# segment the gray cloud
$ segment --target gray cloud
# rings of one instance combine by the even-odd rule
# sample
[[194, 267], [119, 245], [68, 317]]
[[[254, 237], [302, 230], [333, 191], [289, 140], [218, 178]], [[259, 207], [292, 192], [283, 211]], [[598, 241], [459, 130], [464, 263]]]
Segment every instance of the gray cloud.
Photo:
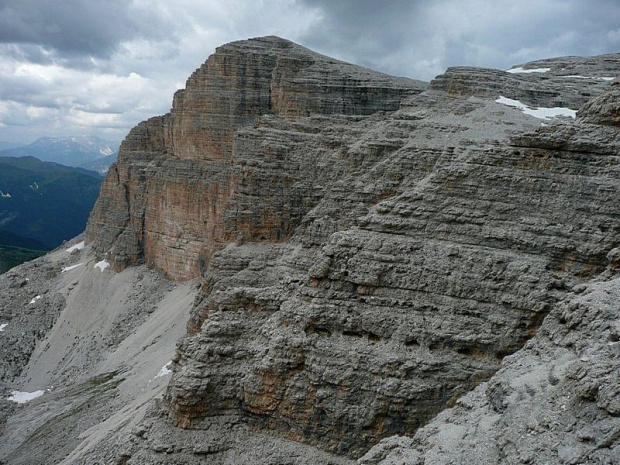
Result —
[[303, 38], [308, 45], [388, 72], [426, 79], [430, 79], [448, 66], [460, 64], [505, 68], [517, 63], [559, 55], [591, 55], [620, 50], [620, 4], [615, 0], [523, 0], [518, 2], [503, 0], [398, 0], [377, 2], [370, 0], [300, 0], [303, 4], [317, 8], [323, 13], [323, 20], [307, 31]]
[[92, 134], [121, 139], [133, 125], [148, 117], [168, 111], [174, 90], [184, 85], [186, 79], [218, 45], [231, 41], [264, 35], [279, 35], [331, 56], [389, 73], [427, 80], [444, 71], [447, 66], [459, 64], [504, 68], [541, 58], [564, 55], [592, 55], [620, 50], [620, 3], [615, 0], [377, 0], [163, 0], [0, 0], [0, 140], [29, 141], [42, 135]]
[[134, 2], [123, 0], [3, 0], [0, 6], [0, 42], [6, 43], [39, 45], [45, 48], [54, 50], [61, 55], [86, 55], [98, 57], [110, 57], [122, 41], [140, 37], [150, 39], [158, 39], [171, 32], [172, 23], [145, 6], [141, 7]]

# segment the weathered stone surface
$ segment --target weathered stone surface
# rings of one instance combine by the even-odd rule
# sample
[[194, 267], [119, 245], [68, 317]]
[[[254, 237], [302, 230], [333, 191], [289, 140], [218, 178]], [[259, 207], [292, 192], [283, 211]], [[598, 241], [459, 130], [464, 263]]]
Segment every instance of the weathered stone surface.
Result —
[[[500, 95], [521, 101], [526, 104], [543, 107], [567, 107], [576, 110], [609, 87], [610, 81], [617, 76], [620, 65], [620, 59], [617, 53], [586, 58], [578, 57], [570, 57], [535, 61], [519, 67], [517, 73], [483, 68], [467, 67], [452, 67], [431, 82], [431, 88], [445, 91], [449, 96], [495, 98]], [[545, 72], [530, 72], [536, 70], [548, 70]]]
[[[560, 451], [554, 441], [573, 432], [567, 424], [524, 448], [501, 445], [529, 428], [524, 414], [487, 419], [488, 409], [529, 409], [542, 421], [544, 404], [554, 405], [555, 393], [536, 382], [531, 394], [529, 376], [538, 379], [537, 367], [604, 347], [591, 341], [599, 324], [611, 331], [613, 292], [600, 313], [592, 311], [591, 330], [554, 322], [587, 282], [609, 280], [618, 269], [620, 142], [617, 126], [608, 122], [618, 99], [608, 78], [620, 71], [619, 55], [548, 60], [522, 65], [523, 69], [550, 68], [543, 73], [512, 73], [474, 68], [455, 68], [436, 78], [428, 89], [322, 57], [286, 41], [268, 37], [223, 46], [189, 79], [187, 89], [176, 95], [172, 113], [140, 124], [124, 141], [118, 164], [111, 170], [88, 228], [88, 237], [98, 254], [107, 254], [118, 270], [143, 261], [177, 279], [200, 277], [201, 289], [172, 363], [174, 373], [161, 402], [133, 430], [121, 426], [70, 455], [78, 463], [202, 463], [349, 463], [379, 443], [363, 460], [373, 462], [425, 457], [433, 463], [476, 463], [465, 451], [468, 437], [475, 437], [486, 463], [493, 463], [500, 448], [506, 463], [537, 458], [525, 449], [542, 450], [541, 461], [582, 460], [595, 451], [602, 460], [617, 447], [614, 369], [619, 362], [606, 351], [592, 371], [569, 379], [558, 369], [548, 376], [565, 392], [584, 391], [592, 404], [595, 386], [604, 386], [597, 409], [573, 401], [566, 416], [604, 433], [605, 441]], [[594, 97], [577, 117], [541, 120], [495, 101], [501, 95], [535, 107], [565, 106], [574, 110]], [[473, 416], [461, 411], [463, 394], [482, 391]], [[456, 438], [453, 454], [433, 455], [446, 435]], [[459, 437], [442, 418], [457, 418], [465, 425]], [[499, 428], [491, 439], [477, 432], [491, 423]], [[559, 337], [569, 342], [559, 351]]]
[[501, 370], [490, 380], [459, 400], [456, 406], [440, 414], [412, 438], [395, 437], [384, 440], [358, 462], [365, 465], [428, 464], [466, 463], [477, 464], [531, 463], [614, 464], [620, 455], [620, 379], [617, 375], [620, 362], [619, 325], [620, 314], [617, 302], [620, 297], [620, 282], [617, 277], [609, 281], [604, 281], [577, 288], [565, 300], [554, 307], [535, 337], [520, 351], [505, 359]]
[[[476, 130], [476, 113], [460, 117], [458, 131], [445, 119], [432, 123], [434, 133], [447, 135], [425, 143], [425, 124], [413, 125], [387, 163], [379, 162], [357, 185], [353, 176], [344, 179], [345, 190], [335, 202], [329, 193], [311, 213], [312, 223], [305, 225], [293, 239], [307, 246], [291, 254], [304, 257], [306, 275], [287, 264], [287, 248], [268, 249], [283, 258], [264, 260], [256, 249], [251, 254], [245, 245], [230, 247], [217, 255], [207, 273], [211, 291], [194, 313], [189, 337], [180, 345], [177, 372], [164, 399], [178, 425], [200, 427], [203, 417], [237, 413], [248, 423], [343, 454], [357, 455], [384, 435], [412, 432], [497, 370], [503, 357], [519, 349], [534, 333], [551, 306], [572, 286], [596, 276], [607, 267], [607, 255], [617, 244], [617, 150], [611, 149], [607, 128], [558, 124], [509, 140], [488, 142]], [[355, 227], [350, 229], [349, 211], [338, 212], [335, 205], [361, 204]], [[231, 276], [228, 266], [240, 253], [247, 257], [246, 268]], [[330, 217], [337, 219], [324, 236], [313, 232]], [[411, 110], [402, 110], [391, 117], [400, 123]], [[311, 244], [327, 241], [316, 254]], [[362, 193], [370, 181], [376, 183], [365, 197]], [[498, 122], [493, 132], [512, 127]], [[386, 190], [388, 199], [379, 201]], [[259, 263], [251, 265], [252, 255]]]
[[[314, 205], [317, 196], [312, 194], [317, 177], [338, 175], [338, 164], [332, 167], [333, 154], [323, 160], [316, 146], [326, 141], [317, 141], [315, 124], [295, 126], [295, 120], [311, 115], [365, 115], [398, 109], [401, 99], [420, 93], [427, 85], [405, 78], [396, 78], [325, 57], [288, 41], [273, 36], [228, 44], [219, 48], [187, 81], [186, 89], [177, 91], [170, 115], [151, 119], [133, 129], [121, 146], [118, 162], [108, 176], [88, 226], [87, 235], [100, 253], [110, 252], [117, 270], [142, 261], [164, 270], [172, 278], [187, 279], [198, 276], [207, 265], [212, 253], [241, 233], [248, 240], [279, 241], [289, 237], [302, 216]], [[264, 115], [273, 115], [284, 119], [276, 131], [264, 131], [257, 119]], [[342, 136], [333, 128], [323, 128], [333, 135], [333, 144], [339, 145]], [[271, 161], [272, 167], [262, 166], [263, 161]], [[238, 134], [244, 128], [250, 132]]]
[[587, 103], [580, 111], [580, 119], [585, 122], [596, 124], [601, 124], [613, 126], [620, 126], [620, 88], [614, 85], [613, 90]]
[[[160, 234], [159, 224], [183, 225], [197, 238], [196, 247], [178, 242], [178, 264], [161, 248], [174, 234], [166, 231], [144, 245], [146, 261], [176, 276], [197, 272], [180, 268], [200, 256], [205, 293], [191, 315], [187, 338], [179, 345], [174, 378], [163, 400], [176, 425], [199, 429], [219, 415], [231, 416], [246, 424], [354, 457], [385, 436], [414, 432], [456, 399], [496, 372], [503, 357], [518, 350], [534, 333], [549, 309], [574, 285], [592, 278], [607, 267], [606, 255], [616, 246], [617, 133], [598, 125], [557, 122], [545, 127], [519, 110], [492, 102], [501, 94], [537, 106], [577, 106], [609, 87], [609, 81], [599, 79], [617, 59], [605, 56], [569, 71], [523, 74], [467, 68], [450, 69], [423, 94], [409, 98], [394, 114], [369, 116], [303, 116], [303, 112], [282, 112], [254, 118], [252, 126], [234, 121], [231, 185], [220, 170], [208, 174], [187, 150], [180, 158], [158, 156], [164, 169], [141, 168], [146, 182], [172, 177], [175, 165], [201, 174], [196, 180], [206, 186], [233, 186], [220, 198], [213, 192], [203, 198], [180, 184], [170, 190], [199, 205], [209, 204], [208, 235], [186, 225], [192, 216], [177, 205], [173, 213], [160, 204], [144, 217], [163, 218], [135, 229]], [[245, 63], [246, 53], [255, 69], [271, 66], [272, 51], [257, 59], [254, 43], [223, 47], [189, 82], [206, 89], [174, 107], [196, 103], [195, 116], [212, 112], [209, 100], [220, 91], [212, 87], [215, 63]], [[217, 149], [205, 146], [194, 153], [215, 153], [213, 163], [227, 156], [223, 137]], [[173, 135], [172, 140], [188, 139], [187, 144], [199, 143], [199, 134]], [[144, 154], [127, 161], [126, 168], [136, 170]], [[242, 81], [226, 81], [217, 88], [238, 89]], [[162, 197], [152, 184], [143, 190]], [[252, 97], [250, 107], [260, 107], [260, 99]], [[133, 201], [141, 208], [149, 199]]]
[[291, 42], [275, 37], [266, 37], [248, 41], [234, 42], [220, 47], [189, 79], [185, 90], [177, 91], [173, 105], [171, 130], [173, 154], [182, 159], [229, 160], [233, 153], [233, 138], [235, 130], [253, 122], [256, 116], [274, 114], [287, 119], [296, 119], [316, 114], [368, 115], [383, 110], [392, 111], [398, 108], [403, 97], [417, 93], [426, 85], [404, 78], [395, 78], [322, 56]]
[[43, 259], [37, 259], [22, 265], [22, 272], [18, 273], [14, 269], [2, 275], [0, 282], [0, 293], [2, 297], [0, 304], [0, 323], [3, 327], [1, 334], [0, 353], [2, 361], [0, 368], [0, 383], [6, 382], [19, 375], [29, 359], [37, 344], [53, 325], [55, 320], [65, 304], [64, 296], [54, 293], [50, 293], [46, 285], [46, 276], [57, 274], [60, 270], [47, 260]]
[[[142, 266], [130, 268], [118, 274], [109, 269], [95, 266], [98, 261], [90, 247], [73, 243], [74, 249], [64, 246], [32, 262], [21, 265], [0, 277], [0, 361], [0, 462], [25, 465], [59, 463], [75, 450], [78, 457], [112, 431], [128, 427], [144, 415], [146, 401], [160, 395], [169, 377], [162, 369], [172, 357], [177, 339], [183, 334], [191, 305], [198, 290], [195, 283], [176, 284], [165, 279], [162, 273]], [[8, 400], [12, 391], [39, 392], [41, 396], [25, 404], [17, 404]], [[76, 463], [71, 457], [66, 463]]]

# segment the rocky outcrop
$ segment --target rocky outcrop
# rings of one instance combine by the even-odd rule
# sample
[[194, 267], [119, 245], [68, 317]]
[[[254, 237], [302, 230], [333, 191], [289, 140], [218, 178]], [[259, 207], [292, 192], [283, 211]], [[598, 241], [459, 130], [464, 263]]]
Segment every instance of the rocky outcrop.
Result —
[[17, 273], [13, 270], [3, 274], [0, 283], [0, 292], [3, 297], [0, 307], [0, 322], [2, 342], [0, 349], [3, 363], [0, 369], [0, 383], [10, 381], [19, 375], [28, 361], [38, 342], [52, 327], [58, 315], [66, 303], [62, 295], [51, 293], [44, 284], [46, 275], [54, 273], [54, 267], [49, 263], [37, 259], [22, 266], [23, 273]]
[[452, 67], [432, 81], [431, 88], [445, 91], [448, 95], [465, 97], [472, 96], [495, 99], [499, 95], [541, 107], [565, 107], [577, 109], [609, 87], [610, 82], [617, 76], [620, 65], [620, 59], [617, 53], [590, 58], [572, 57], [543, 60], [512, 68], [507, 71], [470, 67]]
[[[572, 286], [564, 279], [561, 300], [550, 304], [550, 310], [542, 325], [524, 348], [503, 360], [502, 367], [493, 377], [459, 400], [454, 407], [443, 412], [411, 438], [395, 437], [384, 440], [361, 459], [360, 464], [527, 463], [614, 463], [619, 454], [620, 424], [617, 409], [620, 387], [616, 373], [620, 365], [618, 347], [618, 262], [617, 233], [613, 232], [606, 247], [610, 251], [604, 256], [589, 246], [572, 251], [553, 274], [580, 275], [588, 268], [593, 272], [591, 283]], [[600, 177], [593, 187], [597, 192], [615, 192], [620, 136], [617, 129], [609, 127], [620, 98], [616, 90], [612, 88], [580, 109], [577, 124], [552, 126], [514, 137], [511, 145], [545, 158], [545, 166], [536, 168], [539, 173], [554, 171], [552, 158], [559, 156], [562, 173], [569, 174], [571, 164], [582, 174], [572, 178], [579, 186], [570, 188], [591, 206], [584, 209], [574, 204], [577, 210], [563, 208], [562, 225], [587, 211], [588, 221], [604, 210], [606, 193], [601, 198], [579, 181], [586, 172]], [[618, 228], [611, 216], [593, 230], [585, 225], [566, 228], [572, 239], [596, 231], [595, 236]], [[567, 274], [566, 265], [575, 267], [574, 257], [588, 257], [593, 252], [599, 257], [595, 266], [581, 264]], [[563, 248], [557, 235], [552, 248]], [[591, 162], [598, 166], [593, 172]]]
[[[617, 189], [620, 139], [614, 122], [617, 94], [608, 78], [620, 70], [619, 56], [568, 58], [524, 64], [514, 72], [452, 67], [428, 87], [340, 63], [274, 37], [223, 45], [190, 79], [186, 89], [176, 95], [171, 114], [140, 123], [123, 142], [118, 164], [111, 169], [88, 227], [88, 240], [119, 269], [142, 261], [180, 280], [198, 276], [202, 288], [191, 309], [188, 326], [170, 366], [174, 373], [161, 401], [131, 426], [119, 426], [71, 453], [74, 462], [169, 463], [348, 463], [363, 456], [367, 463], [405, 460], [468, 463], [468, 437], [477, 437], [485, 460], [557, 462], [566, 455], [553, 442], [588, 424], [607, 439], [573, 449], [575, 462], [592, 456], [603, 459], [617, 446], [613, 343], [588, 374], [556, 366], [548, 377], [555, 390], [545, 387], [537, 373], [614, 342], [612, 295], [604, 301], [606, 308], [571, 321], [575, 298], [586, 286], [610, 286], [618, 267], [620, 195]], [[575, 390], [577, 397], [563, 404], [580, 428], [563, 425], [529, 448], [537, 453], [506, 445], [513, 431], [525, 434], [527, 419], [515, 410], [530, 408], [543, 428], [543, 406]], [[562, 106], [573, 111], [592, 98], [575, 119], [532, 110]], [[456, 444], [449, 454], [434, 454], [446, 437]], [[491, 439], [479, 437], [491, 423], [499, 428]], [[462, 421], [463, 429], [452, 435], [448, 420]], [[606, 341], [593, 342], [598, 324]]]
[[[339, 175], [338, 168], [315, 158], [317, 148], [316, 125], [302, 125], [301, 129], [293, 129], [297, 120], [310, 115], [368, 115], [381, 111], [395, 111], [403, 99], [421, 92], [426, 87], [424, 83], [404, 78], [396, 78], [328, 58], [275, 36], [223, 45], [188, 79], [186, 89], [176, 92], [171, 114], [139, 124], [121, 144], [118, 162], [108, 176], [88, 226], [87, 234], [101, 254], [110, 252], [117, 270], [143, 261], [164, 270], [172, 278], [187, 279], [199, 276], [207, 266], [213, 252], [241, 234], [247, 240], [278, 242], [289, 237], [303, 215], [313, 206], [317, 196], [312, 192], [319, 181]], [[260, 120], [268, 115], [279, 116], [277, 132], [265, 135]], [[273, 161], [272, 169], [261, 166], [264, 159]], [[342, 136], [331, 130], [336, 146]], [[290, 131], [299, 133], [289, 138]]]
[[587, 123], [599, 124], [613, 126], [620, 126], [620, 87], [616, 85], [613, 90], [587, 103], [580, 111], [580, 119]]
[[620, 293], [618, 277], [612, 280], [576, 287], [566, 300], [555, 306], [534, 338], [519, 352], [505, 359], [501, 370], [490, 380], [459, 400], [455, 407], [442, 413], [412, 438], [394, 437], [383, 441], [360, 460], [360, 464], [371, 465], [466, 463], [470, 464], [509, 463], [556, 463], [577, 464], [614, 463], [620, 455], [620, 382], [618, 376], [620, 328], [618, 324], [620, 315], [617, 304]]
[[[468, 101], [475, 109], [453, 121], [449, 112], [416, 120], [420, 108], [414, 104], [383, 120], [382, 131], [409, 126], [397, 148], [356, 180], [353, 176], [343, 179], [347, 189], [331, 192], [309, 214], [290, 246], [260, 251], [256, 244], [231, 246], [215, 255], [207, 274], [211, 290], [193, 313], [189, 337], [180, 345], [175, 375], [165, 399], [175, 421], [185, 427], [199, 427], [208, 416], [237, 414], [243, 422], [354, 457], [382, 437], [397, 433], [411, 433], [497, 370], [503, 357], [518, 350], [532, 336], [551, 307], [570, 289], [606, 270], [607, 254], [618, 245], [615, 221], [618, 198], [610, 193], [615, 192], [616, 136], [603, 127], [582, 127], [560, 123], [510, 138], [512, 110], [475, 100]], [[492, 108], [501, 115], [488, 131], [497, 134], [493, 142], [478, 132], [477, 119]], [[358, 217], [352, 229], [348, 208], [334, 211], [336, 205], [356, 205]], [[314, 232], [327, 224], [325, 235]], [[430, 126], [436, 138], [426, 139]], [[316, 252], [312, 245], [325, 240]], [[296, 241], [302, 248], [290, 249]]]

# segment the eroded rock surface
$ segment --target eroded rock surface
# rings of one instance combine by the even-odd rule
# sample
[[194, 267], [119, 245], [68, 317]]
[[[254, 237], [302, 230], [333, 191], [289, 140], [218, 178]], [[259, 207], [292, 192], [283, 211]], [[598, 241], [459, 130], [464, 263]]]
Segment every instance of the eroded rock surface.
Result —
[[[118, 162], [107, 178], [86, 232], [101, 253], [112, 251], [115, 268], [119, 270], [142, 261], [162, 269], [172, 278], [185, 279], [200, 276], [214, 251], [241, 234], [248, 240], [278, 242], [289, 237], [303, 215], [316, 203], [315, 186], [339, 175], [339, 166], [331, 166], [329, 158], [321, 166], [313, 153], [328, 141], [315, 134], [323, 128], [314, 124], [294, 125], [297, 120], [312, 115], [369, 115], [376, 112], [397, 110], [403, 99], [421, 92], [427, 86], [422, 82], [393, 77], [328, 58], [275, 36], [223, 45], [188, 79], [186, 89], [176, 92], [171, 113], [142, 123], [132, 130], [121, 146]], [[278, 116], [278, 129], [265, 134], [258, 119], [264, 115]], [[326, 128], [337, 147], [342, 137], [335, 128]], [[238, 130], [251, 128], [256, 128], [237, 137]], [[262, 166], [264, 160], [272, 166]]]
[[519, 463], [613, 464], [620, 458], [620, 379], [617, 374], [620, 358], [620, 310], [617, 302], [620, 297], [620, 280], [616, 279], [578, 287], [561, 303], [555, 306], [534, 338], [520, 351], [505, 359], [501, 370], [490, 380], [459, 400], [456, 406], [440, 414], [412, 438], [395, 437], [384, 440], [360, 460], [360, 464], [464, 464]]
[[[120, 425], [74, 450], [68, 459], [77, 463], [348, 463], [363, 456], [367, 463], [470, 463], [479, 439], [487, 463], [529, 461], [606, 460], [617, 447], [614, 374], [613, 305], [592, 316], [590, 330], [555, 322], [587, 282], [595, 289], [615, 288], [620, 223], [618, 93], [611, 79], [620, 72], [620, 55], [553, 59], [523, 65], [509, 72], [476, 68], [450, 68], [430, 84], [390, 77], [323, 57], [287, 41], [271, 37], [228, 44], [218, 49], [175, 97], [171, 114], [151, 119], [134, 128], [123, 143], [117, 165], [111, 168], [86, 233], [95, 254], [106, 257], [118, 271], [142, 262], [180, 280], [197, 277], [202, 285], [170, 367], [174, 372], [161, 401], [132, 426]], [[537, 419], [548, 402], [608, 439], [561, 451], [551, 443], [578, 430], [566, 424], [524, 447], [504, 445], [513, 432], [526, 432], [526, 417], [502, 412], [532, 408]], [[559, 356], [552, 385], [566, 393], [578, 388], [564, 369], [604, 343], [600, 367], [580, 378], [604, 387], [604, 394], [587, 393], [585, 407], [576, 400], [555, 406], [559, 393], [527, 378]], [[436, 449], [451, 414], [465, 425], [454, 436], [452, 455]], [[526, 111], [541, 108], [581, 109], [576, 119]], [[499, 427], [495, 435], [482, 439], [478, 422]], [[610, 337], [599, 344], [591, 341], [598, 324]], [[462, 410], [469, 397], [476, 399], [468, 412]], [[488, 408], [500, 409], [488, 420]]]
[[[0, 277], [0, 324], [5, 325], [0, 333], [0, 357], [2, 361], [0, 383], [0, 463], [23, 464], [75, 463], [72, 453], [79, 456], [112, 432], [131, 427], [144, 416], [148, 401], [160, 395], [171, 373], [163, 369], [173, 356], [176, 341], [184, 332], [186, 321], [197, 291], [196, 283], [176, 284], [165, 279], [163, 273], [140, 266], [117, 273], [96, 257], [91, 248], [78, 238], [74, 243], [62, 247], [43, 257], [15, 268]], [[17, 403], [9, 400], [15, 392], [38, 393], [29, 402]]]

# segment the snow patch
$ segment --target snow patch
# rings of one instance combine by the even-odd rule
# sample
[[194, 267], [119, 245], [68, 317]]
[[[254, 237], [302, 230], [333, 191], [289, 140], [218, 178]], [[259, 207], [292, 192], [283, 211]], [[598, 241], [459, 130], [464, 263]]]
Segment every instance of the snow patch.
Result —
[[591, 76], [571, 75], [560, 76], [566, 78], [570, 78], [587, 79], [600, 80], [607, 81], [611, 81], [615, 78], [613, 77], [595, 77]]
[[72, 270], [77, 268], [82, 265], [84, 264], [82, 263], [80, 263], [78, 264], [66, 267], [63, 267], [61, 272], [64, 273]]
[[0, 190], [0, 197], [7, 198], [11, 198], [11, 194], [7, 192], [5, 194], [4, 192]]
[[94, 265], [94, 268], [99, 268], [101, 271], [102, 272], [109, 267], [110, 267], [110, 263], [106, 260], [102, 260]]
[[4, 324], [0, 324], [0, 332], [3, 332], [8, 325], [8, 323], [2, 323]]
[[173, 372], [168, 368], [172, 363], [172, 361], [170, 361], [163, 366], [159, 372], [155, 377], [156, 378], [163, 377], [171, 374]]
[[568, 108], [560, 107], [548, 108], [544, 107], [532, 108], [517, 100], [507, 98], [500, 95], [500, 96], [495, 102], [519, 109], [524, 113], [537, 118], [548, 120], [557, 117], [563, 117], [561, 116], [575, 118], [577, 111]]
[[31, 305], [35, 304], [40, 298], [41, 300], [41, 295], [38, 295], [34, 297], [29, 303]]
[[85, 248], [85, 241], [83, 241], [79, 243], [71, 247], [70, 247], [65, 251], [70, 253], [73, 252], [75, 250], [81, 250]]
[[43, 395], [46, 392], [42, 390], [38, 390], [30, 393], [28, 392], [16, 391], [12, 391], [11, 396], [8, 397], [8, 400], [14, 402], [21, 404], [26, 403]]
[[521, 74], [540, 73], [545, 73], [551, 70], [551, 68], [539, 68], [525, 69], [522, 67], [516, 67], [518, 68], [513, 68], [506, 71], [507, 72], [513, 74]]
[[100, 154], [104, 156], [109, 156], [113, 154], [115, 152], [108, 146], [99, 149]]

